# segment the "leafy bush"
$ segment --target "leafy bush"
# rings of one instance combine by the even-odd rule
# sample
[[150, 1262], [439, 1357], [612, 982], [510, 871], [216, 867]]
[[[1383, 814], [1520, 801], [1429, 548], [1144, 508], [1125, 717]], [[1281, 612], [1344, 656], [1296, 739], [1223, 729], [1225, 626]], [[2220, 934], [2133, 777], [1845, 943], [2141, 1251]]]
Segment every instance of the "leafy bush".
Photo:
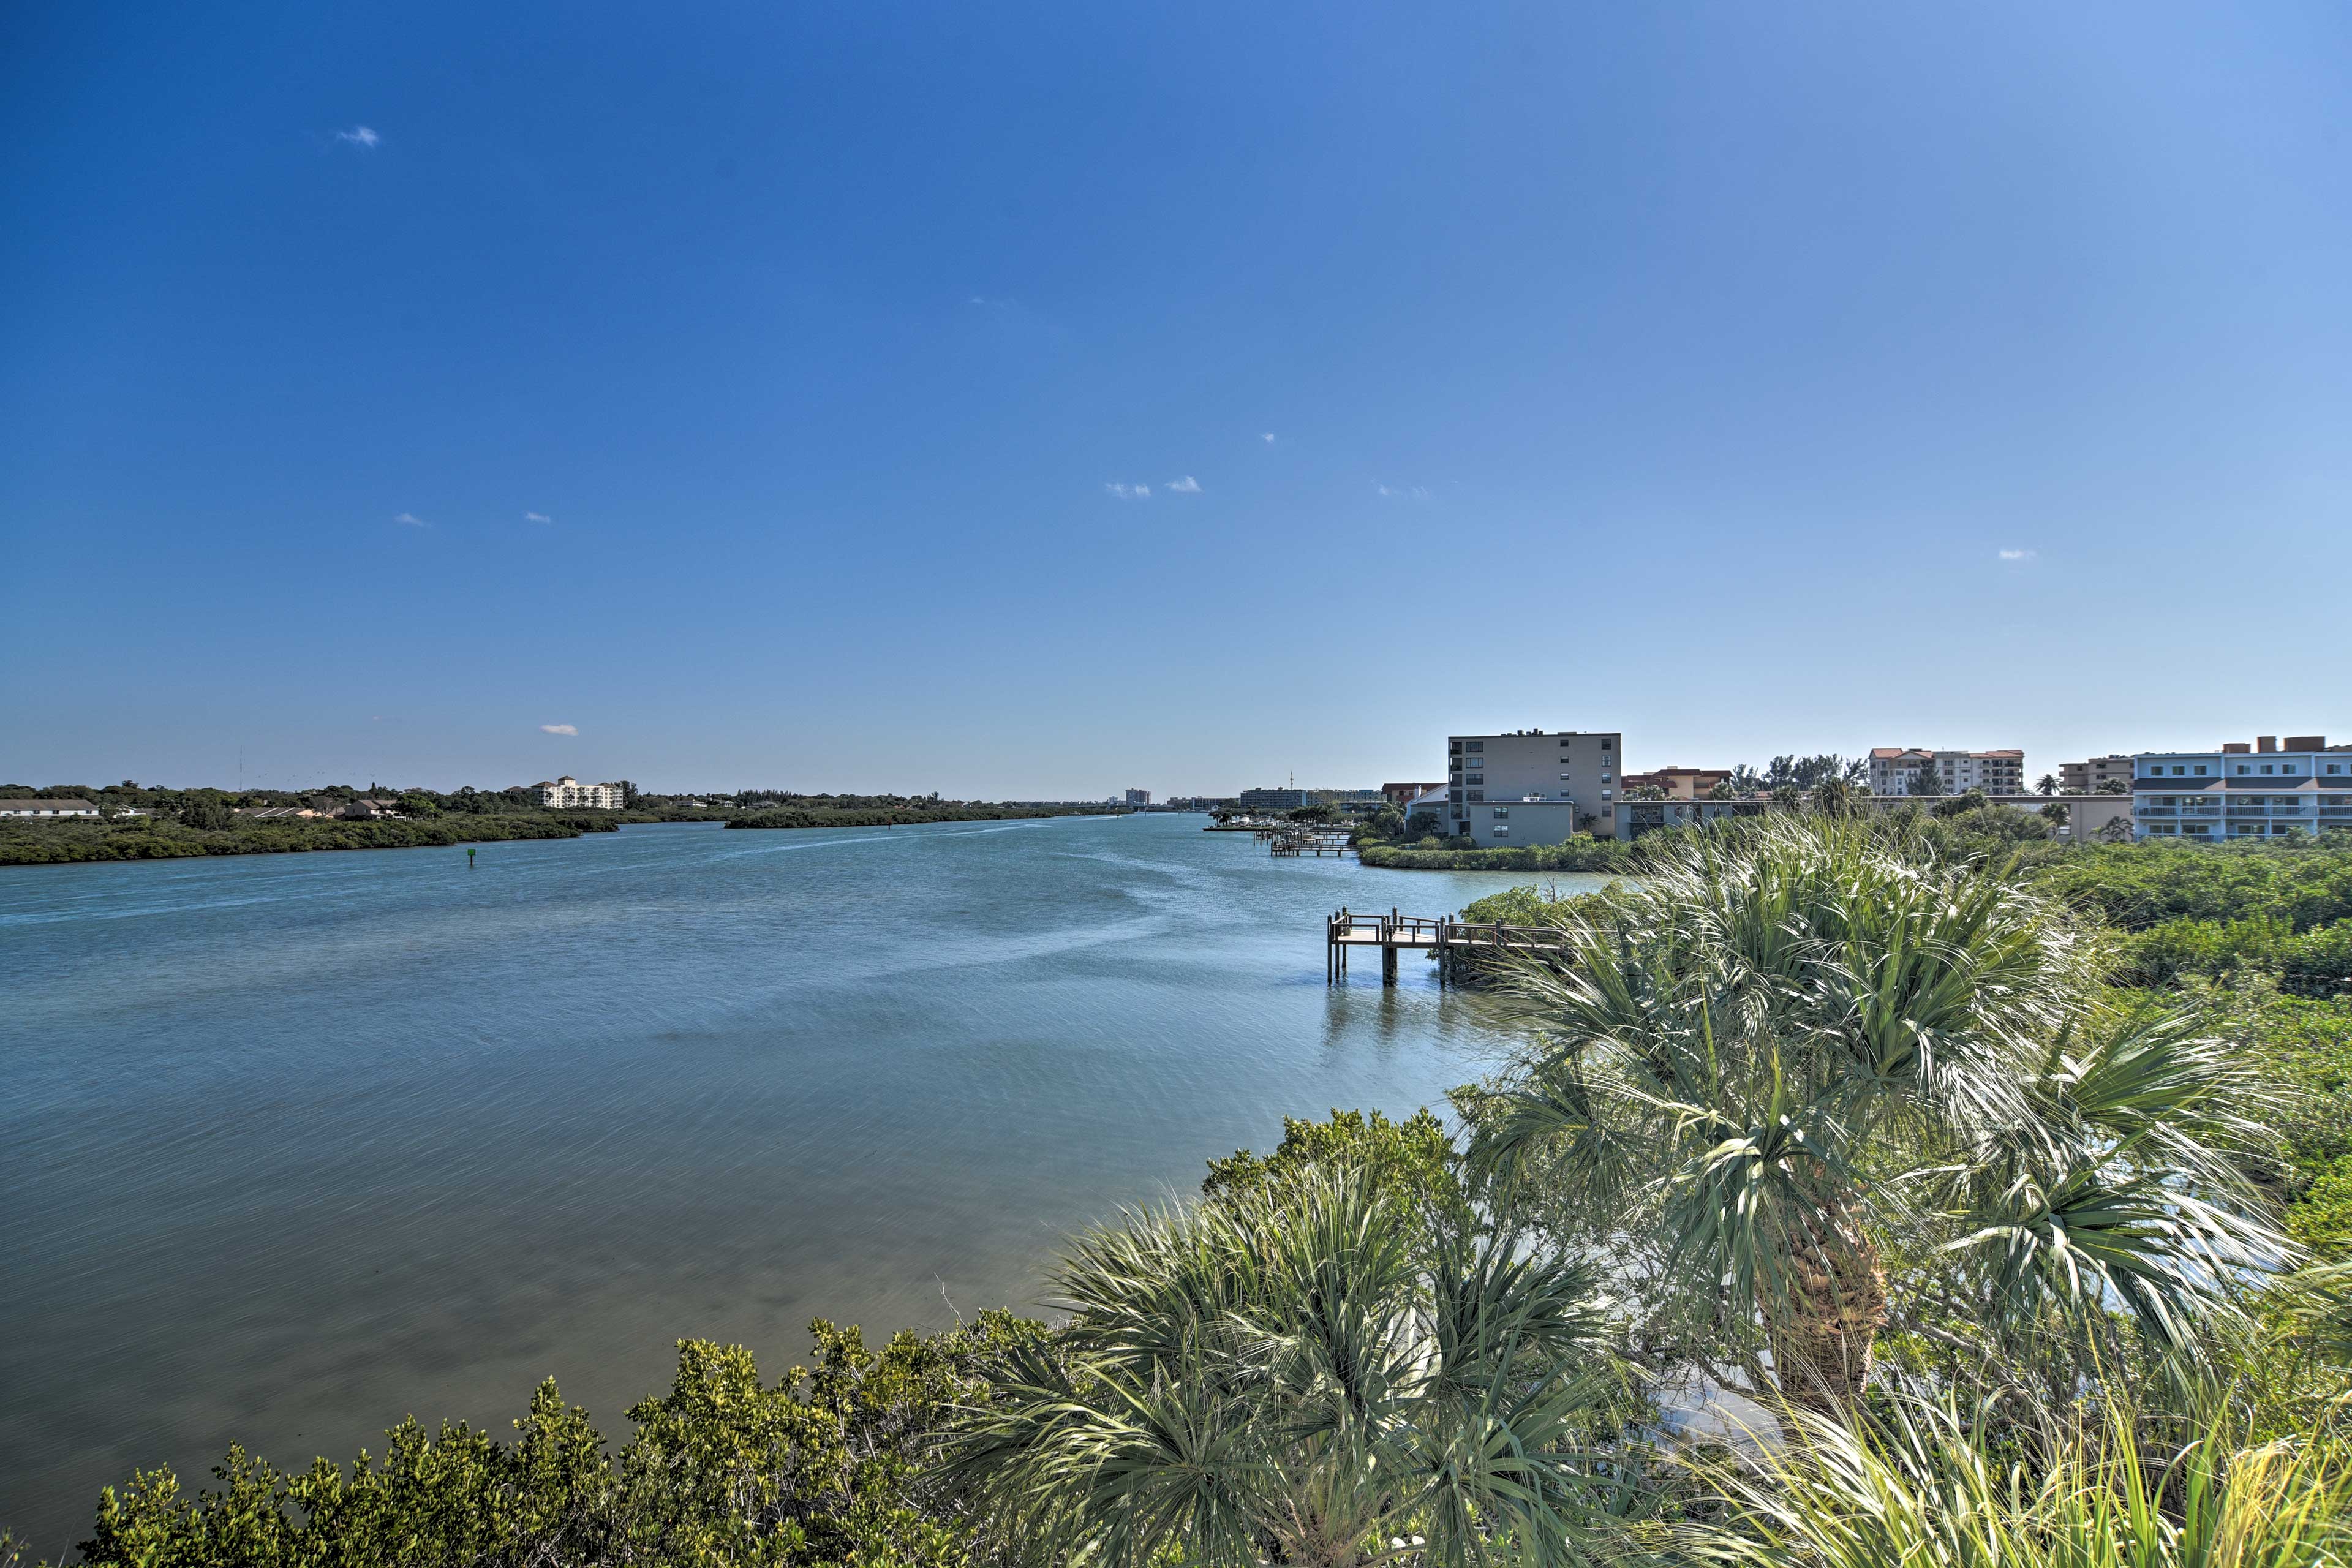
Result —
[[1622, 871], [1635, 864], [1632, 847], [1613, 839], [1600, 839], [1580, 833], [1559, 844], [1476, 849], [1367, 847], [1359, 851], [1361, 864], [1382, 868], [1472, 870]]
[[857, 1330], [816, 1322], [817, 1364], [762, 1386], [752, 1356], [740, 1347], [686, 1340], [671, 1391], [633, 1407], [634, 1439], [614, 1457], [583, 1409], [565, 1405], [551, 1381], [541, 1385], [510, 1444], [457, 1423], [430, 1435], [412, 1419], [392, 1432], [381, 1463], [363, 1454], [347, 1469], [322, 1458], [304, 1472], [284, 1472], [234, 1447], [215, 1472], [223, 1486], [189, 1500], [170, 1470], [142, 1472], [123, 1489], [106, 1489], [85, 1560], [111, 1568], [385, 1568], [417, 1563], [961, 1564], [979, 1522], [923, 1471], [950, 1406], [971, 1396], [982, 1361], [1043, 1339], [1044, 1326], [990, 1310], [970, 1327], [926, 1339], [903, 1333], [869, 1353]]

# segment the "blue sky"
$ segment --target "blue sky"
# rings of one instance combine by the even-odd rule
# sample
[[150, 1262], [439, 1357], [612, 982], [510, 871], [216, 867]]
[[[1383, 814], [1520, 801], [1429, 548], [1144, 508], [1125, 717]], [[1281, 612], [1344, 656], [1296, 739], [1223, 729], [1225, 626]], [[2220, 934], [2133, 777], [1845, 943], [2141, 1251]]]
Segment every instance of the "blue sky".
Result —
[[2344, 619], [2352, 555], [2352, 11], [2282, 3], [2252, 6], [353, 6], [12, 5], [0, 29], [0, 779], [236, 783], [404, 783], [629, 777], [649, 787], [786, 786], [1055, 797], [1433, 776], [1449, 731], [1621, 728], [1636, 767], [1904, 743], [2026, 747], [2032, 770], [2082, 754], [2352, 727]]

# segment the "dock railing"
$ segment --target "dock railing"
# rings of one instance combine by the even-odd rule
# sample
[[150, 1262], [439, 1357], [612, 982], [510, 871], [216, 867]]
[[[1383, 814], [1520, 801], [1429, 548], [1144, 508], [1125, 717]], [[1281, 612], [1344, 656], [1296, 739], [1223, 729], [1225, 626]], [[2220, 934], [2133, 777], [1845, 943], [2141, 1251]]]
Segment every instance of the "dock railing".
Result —
[[1450, 976], [1454, 962], [1471, 953], [1522, 953], [1533, 956], [1558, 951], [1564, 943], [1564, 935], [1558, 928], [1517, 926], [1495, 922], [1465, 922], [1453, 914], [1435, 917], [1409, 916], [1393, 908], [1386, 913], [1360, 913], [1344, 907], [1327, 918], [1327, 982], [1337, 983], [1347, 975], [1349, 948], [1376, 947], [1381, 952], [1383, 984], [1396, 983], [1398, 952], [1404, 950], [1433, 952], [1439, 958], [1441, 984]]

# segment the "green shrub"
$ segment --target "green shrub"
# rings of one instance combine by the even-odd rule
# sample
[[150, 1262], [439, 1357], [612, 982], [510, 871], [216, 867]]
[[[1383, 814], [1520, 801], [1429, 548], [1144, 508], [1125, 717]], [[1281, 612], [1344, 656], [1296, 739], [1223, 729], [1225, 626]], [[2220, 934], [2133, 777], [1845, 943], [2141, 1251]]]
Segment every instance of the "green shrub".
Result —
[[235, 1447], [214, 1473], [223, 1485], [190, 1500], [170, 1470], [145, 1472], [103, 1494], [85, 1560], [112, 1568], [400, 1568], [417, 1563], [905, 1564], [936, 1568], [966, 1562], [976, 1522], [924, 1470], [950, 1408], [973, 1394], [977, 1369], [990, 1358], [1044, 1338], [1044, 1326], [990, 1310], [970, 1327], [926, 1339], [902, 1333], [870, 1353], [856, 1329], [816, 1322], [817, 1364], [764, 1386], [748, 1351], [702, 1341], [682, 1341], [673, 1388], [632, 1408], [635, 1437], [612, 1456], [583, 1410], [565, 1405], [551, 1381], [541, 1385], [509, 1444], [456, 1423], [429, 1434], [412, 1419], [392, 1432], [381, 1462], [363, 1453], [348, 1469], [320, 1458], [308, 1471], [284, 1472]]

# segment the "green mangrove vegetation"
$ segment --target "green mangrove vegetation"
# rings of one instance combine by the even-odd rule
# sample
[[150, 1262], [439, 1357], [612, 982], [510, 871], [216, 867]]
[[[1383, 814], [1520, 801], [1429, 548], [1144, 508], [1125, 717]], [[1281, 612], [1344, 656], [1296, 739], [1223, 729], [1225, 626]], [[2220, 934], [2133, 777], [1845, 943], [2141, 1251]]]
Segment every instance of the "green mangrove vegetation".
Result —
[[2342, 920], [2344, 847], [2017, 847], [1965, 830], [1793, 814], [1643, 840], [1626, 879], [1571, 899], [1520, 889], [1473, 907], [1560, 933], [1485, 976], [1517, 1047], [1493, 1076], [1453, 1092], [1451, 1117], [1287, 1119], [1279, 1148], [1213, 1160], [1197, 1200], [1123, 1215], [1066, 1245], [1047, 1322], [992, 1312], [953, 1332], [866, 1351], [856, 1333], [819, 1323], [817, 1364], [762, 1385], [748, 1351], [688, 1341], [672, 1390], [627, 1412], [635, 1433], [616, 1449], [547, 1386], [511, 1436], [404, 1426], [381, 1458], [284, 1473], [235, 1449], [200, 1494], [157, 1470], [103, 1494], [86, 1558], [103, 1564], [705, 1563], [1159, 1568], [1591, 1563], [2080, 1568], [2341, 1568], [2352, 1542], [2352, 998], [2292, 979], [2276, 953], [2158, 973], [2139, 943], [2179, 920], [2327, 931]]
[[505, 840], [569, 838], [617, 827], [610, 813], [539, 813], [505, 815], [450, 816], [424, 819], [250, 821], [229, 815], [226, 826], [195, 826], [178, 820], [138, 817], [112, 821], [0, 819], [0, 866], [352, 849], [418, 847]]

